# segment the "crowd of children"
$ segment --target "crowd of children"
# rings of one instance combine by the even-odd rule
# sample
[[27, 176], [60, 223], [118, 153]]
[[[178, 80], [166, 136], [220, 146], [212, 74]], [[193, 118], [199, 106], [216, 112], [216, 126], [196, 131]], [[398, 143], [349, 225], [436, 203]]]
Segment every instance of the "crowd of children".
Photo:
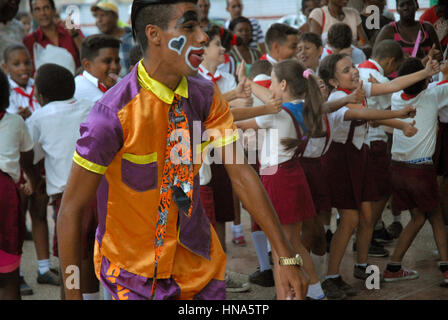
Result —
[[[205, 27], [204, 40], [194, 53], [198, 58], [197, 74], [190, 83], [205, 83], [216, 90], [228, 104], [236, 127], [244, 132], [240, 137], [247, 158], [256, 153], [253, 167], [276, 213], [285, 237], [300, 256], [309, 281], [305, 297], [312, 300], [339, 299], [356, 296], [356, 290], [341, 278], [341, 263], [353, 235], [353, 250], [357, 252], [352, 276], [363, 281], [368, 277], [368, 256], [387, 257], [389, 253], [382, 244], [398, 239], [393, 253], [382, 276], [386, 282], [418, 278], [418, 272], [402, 266], [403, 258], [426, 220], [430, 222], [440, 258], [438, 264], [444, 284], [448, 286], [448, 213], [445, 207], [447, 184], [448, 65], [432, 47], [424, 41], [412, 45], [388, 39], [388, 33], [399, 34], [397, 28], [406, 22], [387, 24], [379, 34], [371, 51], [360, 47], [369, 33], [363, 31], [353, 9], [339, 8], [347, 21], [333, 17], [328, 7], [314, 9], [309, 23], [299, 29], [280, 23], [273, 23], [264, 35], [254, 40], [254, 21], [241, 15], [242, 1], [227, 0], [227, 6], [233, 17], [226, 25], [228, 29], [210, 23]], [[144, 72], [144, 60], [148, 49], [140, 44], [131, 49], [129, 74], [122, 80], [119, 54], [120, 40], [108, 35], [92, 35], [83, 39], [80, 52], [81, 67], [75, 75], [58, 64], [45, 64], [35, 70], [27, 48], [20, 43], [5, 48], [0, 74], [0, 299], [20, 299], [21, 295], [32, 293], [20, 273], [22, 247], [25, 236], [25, 217], [29, 210], [38, 263], [37, 282], [59, 286], [63, 281], [62, 271], [51, 267], [47, 218], [47, 207], [52, 205], [56, 224], [69, 180], [72, 161], [92, 172], [105, 174], [104, 157], [114, 158], [112, 154], [102, 154], [91, 161], [83, 156], [97, 143], [89, 137], [104, 134], [98, 129], [108, 126], [119, 139], [131, 139], [126, 148], [132, 148], [139, 144], [128, 137], [132, 126], [145, 126], [137, 120], [138, 112], [151, 114], [151, 110], [137, 111], [143, 95], [134, 90], [160, 91], [158, 98], [165, 101], [195, 95], [184, 90], [182, 83], [173, 91]], [[83, 299], [99, 300], [99, 282], [104, 286], [104, 299], [149, 296], [125, 286], [141, 267], [135, 266], [133, 273], [114, 265], [106, 253], [103, 258], [109, 267], [99, 270], [94, 265], [94, 245], [98, 254], [99, 236], [104, 237], [103, 196], [99, 191], [96, 198], [85, 200], [80, 226], [81, 246], [81, 291]], [[223, 163], [209, 163], [217, 151], [201, 145], [206, 152], [194, 183], [199, 183], [199, 201], [214, 230], [209, 245], [215, 247], [215, 236], [226, 253], [226, 222], [232, 221], [232, 244], [238, 246], [246, 246], [241, 219], [242, 208], [241, 185], [234, 182], [228, 168]], [[283, 255], [270, 242], [262, 227], [266, 223], [251, 217], [251, 236], [258, 260], [248, 281], [253, 284], [276, 288], [277, 299], [291, 298], [283, 289], [282, 266], [277, 263]], [[154, 187], [143, 187], [129, 172], [146, 174], [140, 167], [153, 165], [152, 154], [142, 156], [124, 153], [120, 170], [124, 185], [141, 193]], [[388, 204], [394, 212], [394, 223], [399, 224], [400, 211], [410, 210], [411, 219], [402, 232], [392, 233], [385, 226], [382, 216]], [[250, 284], [237, 281], [230, 272], [220, 272], [228, 292], [250, 291]], [[115, 90], [117, 102], [124, 103], [121, 94], [131, 106], [115, 116], [103, 102], [114, 98], [107, 92]], [[323, 257], [328, 254], [325, 277], [319, 277], [313, 256]], [[187, 40], [182, 36], [170, 41], [168, 47], [180, 54]], [[53, 233], [53, 256], [59, 257], [58, 239], [63, 221]], [[110, 122], [92, 126], [89, 120], [101, 113]], [[185, 16], [190, 28], [199, 28], [197, 19]], [[129, 122], [124, 130], [111, 128], [124, 119]], [[331, 232], [332, 213], [338, 213], [335, 233]], [[112, 138], [102, 136], [114, 149], [118, 148]], [[108, 180], [102, 179], [100, 189], [108, 188]], [[213, 114], [215, 123], [221, 121], [223, 115]], [[186, 117], [204, 116], [194, 114], [189, 108]], [[151, 46], [162, 45], [152, 38]], [[221, 251], [214, 249], [213, 257], [219, 256]], [[211, 98], [204, 95], [199, 103]], [[64, 251], [68, 245], [64, 236]]]

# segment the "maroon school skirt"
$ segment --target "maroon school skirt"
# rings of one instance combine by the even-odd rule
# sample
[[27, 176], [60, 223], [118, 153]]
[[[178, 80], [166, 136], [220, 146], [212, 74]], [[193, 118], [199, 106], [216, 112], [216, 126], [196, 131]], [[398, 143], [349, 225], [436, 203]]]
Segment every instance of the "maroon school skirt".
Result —
[[374, 201], [378, 201], [390, 196], [391, 192], [390, 169], [390, 163], [391, 159], [388, 150], [388, 146], [386, 142], [382, 141], [372, 141], [367, 153], [366, 183], [366, 193], [368, 200]]
[[263, 175], [263, 170], [261, 170], [261, 180], [282, 225], [297, 223], [312, 218], [316, 215], [314, 204], [305, 174], [298, 160], [292, 159], [279, 165], [276, 173], [271, 175]]
[[401, 211], [417, 208], [424, 213], [430, 213], [437, 209], [440, 203], [440, 199], [439, 186], [437, 182], [437, 177], [435, 169], [432, 165], [409, 165], [402, 162], [392, 161], [391, 164], [391, 171], [392, 191], [395, 202], [396, 208]]
[[[82, 243], [82, 259], [91, 258], [87, 255], [93, 252], [94, 248], [95, 238], [96, 229], [98, 225], [97, 206], [97, 200], [95, 196], [90, 205], [83, 214], [82, 221], [81, 239]], [[55, 221], [55, 225], [53, 239], [53, 255], [58, 257], [58, 251], [57, 228], [57, 217], [61, 206], [62, 194], [55, 199], [54, 205]]]
[[433, 158], [434, 163], [436, 170], [437, 175], [442, 176], [448, 176], [448, 123], [443, 123], [439, 122], [438, 127], [437, 139], [436, 146]]
[[367, 154], [368, 148], [365, 144], [359, 151], [350, 141], [345, 144], [332, 142], [328, 151], [323, 157], [323, 167], [328, 178], [332, 207], [339, 209], [347, 209], [360, 210], [361, 202], [366, 201], [371, 201], [365, 191], [366, 179]]
[[11, 177], [2, 171], [0, 169], [0, 249], [12, 255], [20, 255], [22, 252], [22, 247], [24, 240], [26, 227], [25, 226], [25, 217], [20, 208], [20, 200], [18, 191], [16, 185]]
[[214, 163], [209, 166], [211, 167], [212, 177], [210, 183], [208, 184], [213, 190], [213, 196], [215, 207], [215, 212], [216, 222], [226, 222], [234, 220], [234, 216], [233, 195], [231, 181], [223, 164], [214, 164]]
[[205, 213], [213, 227], [216, 229], [215, 205], [214, 200], [213, 193], [213, 189], [209, 186], [205, 185], [201, 185], [200, 188], [200, 198], [202, 206], [204, 209]]
[[305, 158], [300, 158], [300, 163], [306, 176], [307, 180], [313, 200], [315, 208], [317, 212], [331, 212], [331, 201], [330, 192], [328, 184], [328, 180], [322, 167], [322, 158]]

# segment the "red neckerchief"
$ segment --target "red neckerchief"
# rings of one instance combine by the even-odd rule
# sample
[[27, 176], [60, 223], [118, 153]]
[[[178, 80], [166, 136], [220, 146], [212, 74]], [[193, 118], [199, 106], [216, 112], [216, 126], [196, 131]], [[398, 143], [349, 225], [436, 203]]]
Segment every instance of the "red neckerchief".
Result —
[[448, 83], [448, 80], [443, 80], [439, 82], [438, 81], [437, 85], [441, 85], [447, 83]]
[[406, 101], [416, 97], [419, 94], [407, 94], [403, 92], [401, 95], [401, 97], [403, 100], [407, 100]]
[[358, 65], [358, 68], [362, 68], [373, 69], [381, 73], [377, 66], [372, 62], [368, 60], [365, 61]]
[[259, 60], [268, 60], [267, 55], [268, 54], [263, 54], [260, 58]]
[[[209, 72], [207, 72], [206, 75], [210, 77], [212, 82], [216, 84], [218, 80], [219, 81], [222, 77], [222, 75], [217, 76], [219, 77], [214, 77], [214, 75], [213, 75]], [[205, 73], [201, 67], [199, 67], [199, 69], [201, 73]]]
[[228, 54], [224, 54], [225, 62], [226, 64], [230, 62], [230, 56]]
[[19, 94], [27, 98], [28, 98], [29, 104], [29, 105], [34, 112], [34, 106], [33, 102], [34, 96], [34, 85], [30, 94], [27, 94], [23, 89], [19, 87], [13, 88], [14, 91]]
[[257, 84], [264, 87], [269, 89], [271, 85], [271, 80], [261, 80], [259, 81], [253, 81]]
[[328, 48], [326, 48], [326, 50], [327, 54], [332, 55], [333, 53], [333, 51]]
[[5, 111], [1, 111], [3, 112], [0, 112], [0, 121], [2, 119], [6, 112]]
[[100, 90], [101, 91], [104, 93], [109, 89], [104, 85], [98, 81], [98, 87]]
[[[352, 91], [349, 90], [344, 88], [339, 87], [335, 89], [338, 91], [342, 91], [346, 93], [348, 95], [352, 94]], [[367, 107], [366, 100], [365, 98], [362, 103], [363, 108], [364, 107]]]

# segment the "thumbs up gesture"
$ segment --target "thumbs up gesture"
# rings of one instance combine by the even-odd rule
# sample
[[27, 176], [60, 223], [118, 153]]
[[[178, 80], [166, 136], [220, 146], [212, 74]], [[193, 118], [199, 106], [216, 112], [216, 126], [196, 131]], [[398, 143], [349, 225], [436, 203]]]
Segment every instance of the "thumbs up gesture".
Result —
[[359, 84], [355, 90], [349, 96], [349, 103], [354, 104], [360, 104], [364, 101], [365, 97], [365, 92], [363, 89], [363, 82], [362, 79], [359, 83]]

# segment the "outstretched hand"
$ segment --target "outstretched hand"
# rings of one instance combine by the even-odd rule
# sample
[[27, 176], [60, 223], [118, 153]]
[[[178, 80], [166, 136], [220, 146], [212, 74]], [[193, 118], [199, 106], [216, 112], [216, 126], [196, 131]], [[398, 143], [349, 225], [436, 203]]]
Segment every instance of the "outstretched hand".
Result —
[[245, 77], [240, 82], [237, 87], [236, 90], [237, 94], [237, 98], [241, 98], [245, 99], [251, 97], [252, 93], [251, 84], [249, 80]]
[[416, 114], [416, 108], [413, 106], [410, 105], [400, 110], [399, 111], [399, 118], [405, 119], [408, 118], [414, 118]]
[[403, 134], [407, 137], [411, 137], [415, 135], [418, 131], [418, 130], [415, 126], [416, 122], [414, 119], [412, 123], [407, 123], [402, 130]]
[[363, 81], [361, 80], [358, 86], [349, 96], [349, 103], [354, 104], [362, 104], [365, 98], [365, 92], [363, 89]]
[[429, 52], [428, 53], [429, 58], [434, 59], [438, 61], [442, 60], [442, 55], [441, 51], [436, 48], [435, 44], [434, 42]]
[[245, 60], [242, 60], [242, 61], [238, 67], [237, 66], [236, 73], [237, 77], [240, 82], [246, 77], [246, 64]]
[[280, 112], [282, 109], [282, 99], [275, 96], [275, 94], [273, 94], [270, 99], [268, 103], [266, 105], [266, 109], [268, 114], [274, 114]]
[[430, 57], [427, 63], [426, 62], [425, 70], [428, 77], [430, 77], [440, 72], [440, 65], [437, 60], [433, 59]]
[[305, 299], [307, 293], [309, 282], [309, 278], [302, 268], [298, 268], [297, 266], [275, 266], [281, 268], [280, 275], [280, 288], [283, 297], [287, 300], [301, 300]]
[[378, 84], [379, 82], [371, 73], [369, 76], [369, 80], [368, 80], [369, 82], [374, 84]]

